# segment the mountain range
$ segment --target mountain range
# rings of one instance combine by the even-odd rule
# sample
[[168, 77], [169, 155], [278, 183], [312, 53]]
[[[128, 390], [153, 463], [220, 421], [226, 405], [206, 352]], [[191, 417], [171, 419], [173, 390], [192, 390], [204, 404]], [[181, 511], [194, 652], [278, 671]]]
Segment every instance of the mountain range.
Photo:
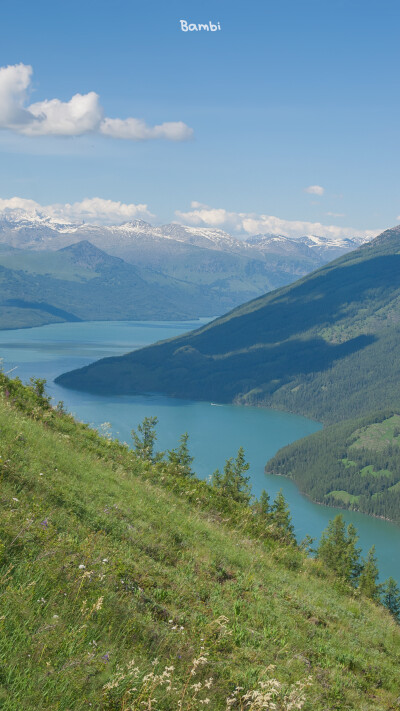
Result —
[[[76, 312], [73, 298], [63, 298], [60, 306], [59, 293], [66, 295], [69, 290], [66, 286], [44, 280], [43, 264], [50, 264], [49, 273], [54, 279], [69, 280], [71, 273], [52, 253], [79, 243], [91, 244], [109, 255], [120, 259], [123, 281], [127, 276], [127, 263], [135, 267], [149, 284], [155, 286], [154, 295], [148, 288], [146, 305], [134, 302], [120, 306], [111, 293], [108, 300], [114, 309], [107, 308], [107, 316], [102, 312], [101, 297], [98, 306], [95, 296], [90, 311], [93, 319], [164, 318], [177, 319], [219, 315], [242, 303], [295, 280], [335, 257], [357, 247], [365, 239], [325, 238], [311, 235], [297, 238], [266, 234], [240, 239], [218, 229], [189, 227], [176, 224], [153, 226], [141, 220], [113, 226], [101, 226], [58, 221], [35, 212], [31, 215], [16, 211], [0, 218], [0, 266], [20, 273], [3, 272], [3, 280], [10, 285], [15, 280], [16, 291], [25, 290], [31, 302], [41, 302], [33, 295], [31, 277], [38, 282], [46, 294], [46, 305], [66, 311], [64, 315], [52, 316], [49, 310], [31, 310], [4, 312], [9, 290], [3, 293], [0, 286], [0, 326], [4, 328], [10, 325], [36, 325], [49, 319], [88, 318]], [[159, 313], [160, 292], [166, 287], [164, 315]], [[172, 299], [168, 288], [181, 292], [177, 302]], [[20, 249], [19, 255], [10, 253]], [[80, 273], [80, 279], [89, 276]], [[107, 290], [107, 283], [100, 287]]]
[[55, 251], [43, 250], [39, 252], [4, 247], [0, 252], [0, 328], [10, 328], [32, 326], [64, 321], [97, 320], [151, 320], [155, 318], [161, 320], [198, 318], [199, 313], [206, 314], [213, 313], [216, 305], [211, 294], [201, 286], [173, 278], [146, 267], [136, 266], [104, 252], [87, 241], [82, 241]]

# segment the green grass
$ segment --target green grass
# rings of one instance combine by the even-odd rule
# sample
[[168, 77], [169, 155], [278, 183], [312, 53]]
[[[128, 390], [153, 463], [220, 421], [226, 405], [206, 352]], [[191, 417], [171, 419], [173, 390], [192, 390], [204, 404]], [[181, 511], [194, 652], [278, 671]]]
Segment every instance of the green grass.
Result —
[[388, 477], [392, 477], [392, 472], [386, 469], [380, 469], [376, 470], [373, 465], [367, 465], [360, 469], [360, 474], [365, 477], [366, 476], [381, 477], [383, 476]]
[[395, 414], [382, 422], [372, 424], [353, 433], [354, 439], [352, 445], [353, 448], [363, 448], [375, 450], [384, 449], [390, 444], [400, 444], [400, 415]]
[[347, 504], [357, 504], [359, 500], [358, 496], [350, 494], [346, 491], [342, 490], [334, 490], [327, 493], [326, 497], [333, 497], [340, 502], [343, 502]]
[[356, 462], [345, 457], [341, 459], [341, 462], [344, 464], [345, 468], [349, 468], [357, 465], [357, 462]]
[[[226, 709], [226, 700], [238, 685], [244, 688], [240, 695], [257, 688], [259, 682], [273, 677], [281, 683], [279, 709], [290, 709], [287, 697], [294, 683], [308, 683], [298, 707], [314, 711], [333, 709], [361, 711], [394, 709], [399, 695], [400, 628], [386, 610], [335, 578], [294, 545], [288, 546], [273, 529], [265, 530], [250, 507], [232, 503], [203, 481], [183, 477], [165, 462], [154, 465], [138, 459], [127, 447], [99, 435], [70, 416], [49, 407], [42, 397], [1, 375], [0, 402], [1, 508], [0, 627], [0, 706], [7, 711], [42, 709], [49, 711], [112, 710], [152, 708], [162, 711], [178, 709], [178, 699], [186, 711], [203, 708], [199, 701], [209, 697], [209, 709]], [[173, 677], [171, 685], [154, 676], [173, 666], [162, 679]], [[197, 693], [191, 684], [202, 684]], [[159, 699], [151, 707], [149, 698]]]

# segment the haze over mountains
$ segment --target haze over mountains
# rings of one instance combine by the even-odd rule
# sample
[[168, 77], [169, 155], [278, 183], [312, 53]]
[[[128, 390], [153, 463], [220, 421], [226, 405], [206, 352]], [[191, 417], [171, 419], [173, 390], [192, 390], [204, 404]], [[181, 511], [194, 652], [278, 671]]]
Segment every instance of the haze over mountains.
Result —
[[62, 385], [82, 390], [109, 393], [129, 393], [158, 392], [177, 397], [270, 406], [306, 415], [327, 422], [363, 415], [372, 410], [395, 407], [400, 399], [400, 362], [398, 356], [400, 344], [400, 226], [383, 233], [373, 241], [317, 270], [293, 284], [249, 302], [196, 331], [119, 357], [104, 359], [85, 368], [62, 375], [58, 380]]
[[[180, 319], [219, 315], [246, 301], [293, 281], [333, 258], [358, 246], [365, 238], [326, 238], [315, 236], [291, 238], [280, 235], [258, 235], [241, 239], [218, 229], [189, 227], [176, 224], [157, 226], [138, 220], [121, 225], [107, 226], [61, 222], [36, 212], [30, 214], [13, 211], [0, 217], [0, 263], [2, 278], [0, 285], [0, 327], [39, 325], [53, 320], [86, 319]], [[103, 308], [104, 294], [99, 296], [93, 290], [96, 285], [104, 292], [110, 287], [107, 281], [93, 281], [91, 288], [87, 285], [84, 299], [91, 298], [93, 303], [82, 303], [82, 291], [76, 288], [74, 297], [72, 286], [89, 280], [90, 265], [81, 263], [80, 267], [87, 270], [85, 274], [62, 266], [62, 260], [53, 255], [61, 249], [79, 243], [88, 258], [88, 244], [119, 260], [113, 262], [114, 277], [113, 286], [117, 287], [116, 274], [119, 268], [124, 286], [129, 275], [128, 265], [136, 269], [146, 284], [146, 299], [141, 299], [136, 292], [122, 289], [120, 303], [111, 289], [107, 309]], [[11, 287], [15, 283], [14, 300], [19, 298], [19, 305], [14, 304], [12, 312], [8, 311]], [[46, 303], [44, 308], [36, 307], [42, 301]]]

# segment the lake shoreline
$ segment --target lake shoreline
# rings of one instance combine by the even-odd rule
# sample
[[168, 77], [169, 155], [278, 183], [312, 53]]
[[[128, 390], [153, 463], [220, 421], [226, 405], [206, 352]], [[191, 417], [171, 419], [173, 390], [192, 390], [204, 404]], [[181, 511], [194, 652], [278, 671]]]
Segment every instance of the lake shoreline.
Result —
[[270, 475], [280, 477], [293, 482], [296, 486], [300, 494], [316, 505], [331, 509], [334, 508], [344, 511], [350, 511], [361, 514], [368, 517], [381, 520], [386, 521], [394, 525], [400, 529], [400, 523], [390, 518], [371, 513], [368, 513], [359, 509], [350, 508], [341, 506], [339, 502], [333, 506], [331, 505], [313, 498], [307, 492], [303, 491], [296, 479], [277, 472], [269, 471], [270, 472], [265, 471], [266, 476]]
[[281, 448], [321, 429], [321, 424], [304, 416], [258, 404], [220, 403], [223, 407], [212, 406], [210, 401], [194, 401], [149, 395], [108, 397], [98, 396], [62, 388], [54, 382], [58, 375], [69, 370], [76, 369], [102, 358], [119, 355], [200, 327], [203, 323], [197, 319], [192, 322], [105, 322], [55, 323], [35, 328], [6, 330], [0, 330], [0, 347], [5, 371], [17, 366], [15, 373], [25, 383], [32, 377], [47, 379], [47, 390], [55, 405], [60, 400], [64, 401], [66, 408], [80, 420], [96, 428], [106, 421], [112, 422], [112, 435], [132, 446], [131, 433], [145, 417], [157, 416], [158, 420], [156, 448], [161, 451], [170, 450], [179, 445], [179, 438], [187, 430], [189, 434], [189, 450], [194, 459], [193, 468], [198, 477], [207, 479], [216, 468], [223, 469], [226, 459], [236, 456], [239, 446], [244, 446], [246, 459], [250, 464], [252, 494], [258, 499], [263, 489], [267, 490], [272, 500], [281, 487], [290, 510], [298, 541], [308, 534], [317, 539], [333, 517], [343, 512], [347, 523], [353, 523], [359, 532], [360, 544], [365, 554], [375, 543], [383, 579], [391, 575], [400, 581], [400, 566], [397, 552], [400, 545], [400, 530], [394, 523], [361, 513], [318, 504], [302, 493], [294, 480], [264, 474], [265, 464]]

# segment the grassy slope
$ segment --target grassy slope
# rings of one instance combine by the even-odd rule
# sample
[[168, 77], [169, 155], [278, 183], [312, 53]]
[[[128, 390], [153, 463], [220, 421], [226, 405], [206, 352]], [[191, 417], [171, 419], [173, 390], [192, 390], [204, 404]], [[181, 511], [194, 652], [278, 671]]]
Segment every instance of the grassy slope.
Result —
[[295, 480], [301, 490], [320, 502], [361, 511], [366, 513], [385, 517], [400, 523], [400, 414], [391, 412], [372, 413], [365, 417], [348, 420], [339, 423], [283, 448], [266, 464], [266, 471], [291, 477]]
[[[316, 563], [259, 528], [250, 510], [218, 496], [205, 482], [183, 479], [164, 464], [153, 466], [140, 462], [125, 446], [102, 439], [85, 425], [75, 423], [72, 418], [45, 407], [31, 392], [3, 382], [0, 404], [2, 474], [0, 535], [1, 545], [1, 601], [0, 702], [6, 711], [38, 709], [72, 711], [89, 708], [115, 710], [144, 708], [138, 703], [152, 696], [160, 699], [155, 708], [175, 710], [183, 696], [183, 710], [202, 708], [189, 685], [213, 677], [211, 688], [199, 690], [199, 699], [210, 698], [210, 709], [225, 709], [225, 701], [236, 685], [253, 690], [259, 681], [272, 675], [287, 686], [312, 675], [311, 686], [307, 688], [305, 709], [316, 711], [330, 709], [366, 711], [394, 710], [399, 693], [400, 629], [386, 611], [334, 579]], [[162, 686], [150, 691], [151, 679], [143, 681], [143, 675], [152, 671], [155, 658], [159, 660], [156, 671], [175, 666], [172, 689]], [[207, 663], [200, 663], [194, 676], [190, 672], [202, 646]], [[128, 672], [132, 658], [139, 669], [136, 680]], [[276, 669], [264, 671], [272, 663]]]
[[58, 381], [65, 386], [89, 391], [131, 393], [154, 391], [182, 397], [267, 405], [307, 415], [328, 423], [384, 407], [395, 407], [400, 400], [400, 289], [398, 276], [400, 264], [400, 228], [394, 228], [364, 247], [338, 259], [295, 283], [243, 305], [195, 332], [116, 358], [104, 359], [85, 368], [61, 376]]

